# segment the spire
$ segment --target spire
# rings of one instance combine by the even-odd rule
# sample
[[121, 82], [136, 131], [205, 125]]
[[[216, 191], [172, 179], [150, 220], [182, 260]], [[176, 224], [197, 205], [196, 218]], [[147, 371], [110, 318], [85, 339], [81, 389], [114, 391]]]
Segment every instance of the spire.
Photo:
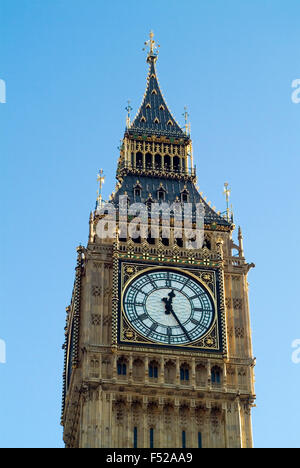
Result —
[[158, 55], [158, 51], [159, 45], [157, 45], [153, 38], [155, 36], [151, 30], [149, 40], [145, 42], [145, 46], [149, 46], [149, 50], [147, 56], [147, 62], [149, 65], [149, 70], [147, 80], [147, 86], [142, 103], [135, 118], [128, 128], [128, 133], [135, 135], [151, 135], [181, 138], [188, 141], [189, 137], [180, 127], [169, 110], [159, 86], [156, 69], [156, 63]]

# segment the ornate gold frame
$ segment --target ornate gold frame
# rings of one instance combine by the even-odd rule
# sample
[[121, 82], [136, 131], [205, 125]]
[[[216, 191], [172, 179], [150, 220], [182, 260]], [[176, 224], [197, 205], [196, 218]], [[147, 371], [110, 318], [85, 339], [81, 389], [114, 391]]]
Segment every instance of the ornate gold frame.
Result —
[[[217, 286], [217, 273], [216, 269], [195, 268], [190, 266], [186, 268], [180, 268], [157, 263], [153, 264], [146, 263], [139, 261], [133, 261], [129, 259], [120, 260], [120, 270], [118, 272], [119, 283], [118, 294], [118, 310], [115, 316], [118, 339], [116, 344], [125, 345], [147, 346], [159, 348], [182, 349], [186, 349], [200, 351], [205, 351], [223, 353], [224, 345], [221, 338], [222, 334], [220, 329], [223, 321], [221, 316], [222, 312], [218, 306], [219, 300], [219, 292]], [[135, 330], [129, 322], [123, 309], [123, 296], [125, 288], [138, 276], [150, 270], [158, 270], [162, 268], [182, 272], [199, 282], [208, 293], [215, 307], [215, 316], [210, 328], [201, 338], [188, 344], [184, 344], [172, 345], [160, 343], [144, 337]]]

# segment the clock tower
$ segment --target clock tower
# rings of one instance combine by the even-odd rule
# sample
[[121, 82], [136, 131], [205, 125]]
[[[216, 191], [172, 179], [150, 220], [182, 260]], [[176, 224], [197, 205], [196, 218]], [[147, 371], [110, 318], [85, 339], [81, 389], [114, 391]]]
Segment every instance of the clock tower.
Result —
[[[245, 261], [241, 228], [235, 241], [233, 220], [228, 208], [223, 214], [214, 210], [198, 190], [188, 123], [182, 130], [171, 113], [159, 88], [156, 67], [158, 49], [151, 32], [147, 60], [149, 68], [144, 98], [135, 118], [131, 121], [129, 104], [127, 122], [118, 163], [116, 188], [107, 203], [102, 200], [103, 173], [99, 173], [100, 188], [95, 210], [90, 215], [88, 244], [77, 248], [77, 260], [71, 304], [67, 307], [64, 348], [65, 356], [62, 419], [66, 447], [128, 448], [251, 448], [252, 444], [251, 409], [254, 405], [254, 360], [252, 352], [247, 275], [252, 265]], [[229, 190], [225, 183], [225, 193], [228, 198]]]

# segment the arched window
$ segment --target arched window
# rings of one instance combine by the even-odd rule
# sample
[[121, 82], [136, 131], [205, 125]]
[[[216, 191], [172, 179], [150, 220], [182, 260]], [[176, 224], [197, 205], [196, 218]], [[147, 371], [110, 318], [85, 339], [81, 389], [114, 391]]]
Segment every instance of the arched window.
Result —
[[146, 165], [146, 167], [149, 168], [147, 169], [152, 168], [152, 155], [151, 153], [147, 153], [145, 157]]
[[118, 375], [126, 375], [127, 373], [127, 366], [125, 361], [122, 358], [118, 360], [117, 365], [117, 371]]
[[165, 193], [164, 190], [159, 190], [158, 193], [158, 200], [160, 201], [164, 201], [165, 197]]
[[150, 432], [149, 436], [150, 440], [150, 448], [154, 448], [154, 429], [152, 428], [150, 428]]
[[137, 152], [136, 155], [136, 167], [142, 167], [143, 163], [143, 154], [141, 152]]
[[165, 201], [165, 197], [166, 191], [163, 186], [161, 182], [159, 189], [157, 191], [157, 195], [158, 201]]
[[137, 427], [134, 427], [133, 436], [133, 448], [137, 448], [138, 446], [138, 432]]
[[183, 381], [189, 381], [189, 368], [187, 364], [184, 364], [180, 366], [180, 380]]
[[161, 156], [158, 154], [156, 154], [155, 157], [155, 169], [156, 169], [160, 170], [161, 168]]
[[182, 448], [186, 448], [186, 431], [183, 430], [182, 433]]
[[184, 188], [181, 192], [181, 201], [182, 203], [186, 203], [189, 202], [189, 192], [186, 187], [185, 185]]
[[165, 155], [164, 158], [164, 169], [168, 171], [170, 170], [170, 157], [169, 155]]
[[141, 189], [138, 187], [137, 186], [134, 190], [134, 197], [136, 198], [140, 198], [141, 196]]
[[175, 172], [178, 172], [180, 167], [179, 164], [179, 158], [178, 156], [174, 156], [173, 161], [173, 168]]
[[149, 373], [149, 378], [158, 378], [158, 365], [155, 361], [151, 361], [149, 364], [149, 370], [148, 375]]
[[211, 370], [211, 382], [214, 384], [220, 384], [221, 382], [221, 370], [218, 366], [214, 366]]

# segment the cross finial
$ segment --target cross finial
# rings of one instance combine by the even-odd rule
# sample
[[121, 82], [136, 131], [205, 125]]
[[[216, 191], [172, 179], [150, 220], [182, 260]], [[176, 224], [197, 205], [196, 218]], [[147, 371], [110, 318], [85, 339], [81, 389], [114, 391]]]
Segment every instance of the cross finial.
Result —
[[224, 192], [226, 199], [226, 209], [227, 221], [229, 221], [229, 197], [231, 192], [231, 188], [230, 190], [228, 182], [225, 182], [224, 185]]
[[158, 48], [161, 46], [158, 44], [154, 41], [154, 34], [152, 30], [151, 29], [149, 36], [149, 40], [144, 43], [145, 46], [147, 46], [142, 49], [146, 51], [146, 47], [149, 47], [148, 57], [153, 56], [157, 56], [158, 54]]
[[98, 174], [97, 175], [97, 180], [99, 184], [99, 187], [97, 191], [97, 207], [100, 208], [101, 208], [102, 204], [102, 187], [104, 183], [105, 179], [105, 177], [102, 169], [100, 169]]
[[128, 100], [127, 103], [127, 105], [125, 109], [127, 112], [126, 125], [128, 129], [130, 126], [130, 114], [133, 109], [132, 108], [130, 105], [130, 100]]
[[189, 125], [188, 120], [189, 115], [187, 111], [187, 107], [185, 105], [184, 109], [184, 113], [182, 114], [185, 120], [185, 132], [188, 136], [189, 129]]

